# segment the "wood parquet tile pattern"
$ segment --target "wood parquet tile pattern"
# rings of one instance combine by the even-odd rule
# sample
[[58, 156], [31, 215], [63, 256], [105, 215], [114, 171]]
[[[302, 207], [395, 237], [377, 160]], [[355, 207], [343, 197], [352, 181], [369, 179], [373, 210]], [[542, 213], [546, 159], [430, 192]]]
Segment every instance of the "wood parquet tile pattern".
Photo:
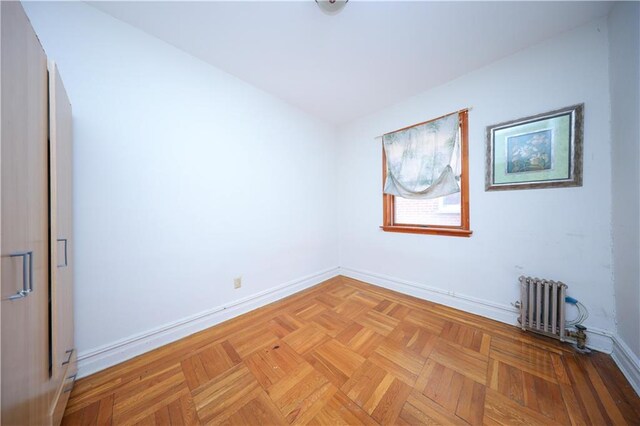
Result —
[[78, 381], [71, 395], [63, 421], [63, 425], [185, 425], [208, 424], [269, 425], [301, 424], [348, 425], [486, 424], [571, 425], [640, 424], [640, 400], [608, 354], [579, 355], [569, 346], [487, 319], [339, 276], [322, 284]]

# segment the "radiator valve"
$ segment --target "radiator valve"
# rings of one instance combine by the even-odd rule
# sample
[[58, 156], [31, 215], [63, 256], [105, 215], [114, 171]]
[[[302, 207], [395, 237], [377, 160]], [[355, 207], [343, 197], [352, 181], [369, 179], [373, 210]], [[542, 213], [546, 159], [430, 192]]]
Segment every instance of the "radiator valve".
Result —
[[568, 335], [576, 339], [576, 343], [575, 345], [577, 350], [582, 353], [589, 353], [590, 351], [586, 346], [587, 335], [586, 334], [586, 327], [580, 324], [575, 324], [576, 331], [567, 331]]

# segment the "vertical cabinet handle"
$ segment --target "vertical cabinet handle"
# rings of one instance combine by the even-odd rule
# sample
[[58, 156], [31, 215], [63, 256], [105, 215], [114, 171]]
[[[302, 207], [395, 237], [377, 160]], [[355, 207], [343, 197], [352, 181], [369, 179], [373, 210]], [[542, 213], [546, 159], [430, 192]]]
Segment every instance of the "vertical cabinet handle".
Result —
[[71, 380], [71, 381], [70, 385], [66, 387], [63, 391], [63, 393], [66, 393], [71, 392], [74, 386], [75, 379], [77, 375], [77, 373], [73, 375], [68, 377], [67, 376], [67, 380]]
[[66, 361], [62, 362], [61, 366], [62, 365], [65, 365], [70, 363], [74, 350], [75, 349], [71, 349], [64, 352], [69, 355]]
[[6, 298], [5, 300], [17, 300], [25, 297], [29, 295], [29, 293], [33, 291], [33, 251], [27, 251], [10, 254], [9, 256], [10, 258], [21, 257], [23, 262], [22, 266], [23, 277], [22, 284], [22, 288], [15, 294]]
[[34, 291], [33, 282], [33, 252], [29, 250], [28, 254], [29, 260], [29, 292], [33, 292]]
[[64, 263], [60, 264], [57, 264], [57, 267], [67, 267], [68, 265], [68, 241], [65, 237], [64, 239], [57, 239], [57, 242], [63, 242], [64, 244]]

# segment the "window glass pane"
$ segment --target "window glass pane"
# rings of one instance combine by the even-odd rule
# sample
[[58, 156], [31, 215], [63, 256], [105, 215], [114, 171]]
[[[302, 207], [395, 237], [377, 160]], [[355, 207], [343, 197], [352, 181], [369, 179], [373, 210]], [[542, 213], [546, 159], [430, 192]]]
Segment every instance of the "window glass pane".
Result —
[[395, 224], [425, 225], [442, 226], [461, 226], [461, 200], [460, 193], [456, 193], [451, 195], [434, 199], [421, 200], [407, 199], [396, 196], [394, 205], [395, 207]]

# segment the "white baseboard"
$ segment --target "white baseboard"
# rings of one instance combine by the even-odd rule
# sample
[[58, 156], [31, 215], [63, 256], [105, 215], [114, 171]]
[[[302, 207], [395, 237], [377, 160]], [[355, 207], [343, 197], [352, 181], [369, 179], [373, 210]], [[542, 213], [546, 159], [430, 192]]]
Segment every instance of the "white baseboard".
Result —
[[611, 356], [639, 396], [640, 394], [640, 360], [619, 336], [614, 336], [613, 343], [613, 349]]
[[[512, 325], [517, 323], [517, 308], [444, 290], [380, 274], [343, 267], [335, 267], [291, 281], [248, 297], [220, 306], [108, 345], [81, 353], [78, 357], [78, 377], [83, 377], [94, 373], [232, 318], [283, 298], [339, 275], [349, 277], [402, 293], [472, 313]], [[607, 331], [592, 328], [588, 330], [590, 348], [610, 354], [634, 389], [640, 396], [640, 360], [618, 336]]]
[[339, 268], [335, 267], [293, 280], [283, 284], [250, 296], [194, 315], [162, 326], [152, 330], [94, 349], [78, 354], [78, 378], [83, 377], [94, 373], [127, 360], [144, 353], [220, 323], [318, 284], [339, 275]]
[[[497, 303], [453, 292], [430, 286], [376, 273], [345, 267], [339, 267], [340, 275], [356, 279], [392, 290], [475, 314], [514, 326], [517, 324], [518, 309], [512, 306]], [[588, 347], [601, 352], [611, 353], [613, 348], [613, 337], [611, 333], [603, 330], [588, 328]]]
[[608, 354], [612, 353], [614, 345], [614, 334], [608, 331], [596, 328], [590, 327], [587, 330], [587, 346], [591, 349]]
[[509, 324], [516, 324], [518, 310], [514, 307], [455, 293], [438, 288], [404, 280], [389, 276], [371, 272], [345, 267], [340, 267], [340, 274], [352, 278], [422, 299], [427, 300], [475, 314]]

